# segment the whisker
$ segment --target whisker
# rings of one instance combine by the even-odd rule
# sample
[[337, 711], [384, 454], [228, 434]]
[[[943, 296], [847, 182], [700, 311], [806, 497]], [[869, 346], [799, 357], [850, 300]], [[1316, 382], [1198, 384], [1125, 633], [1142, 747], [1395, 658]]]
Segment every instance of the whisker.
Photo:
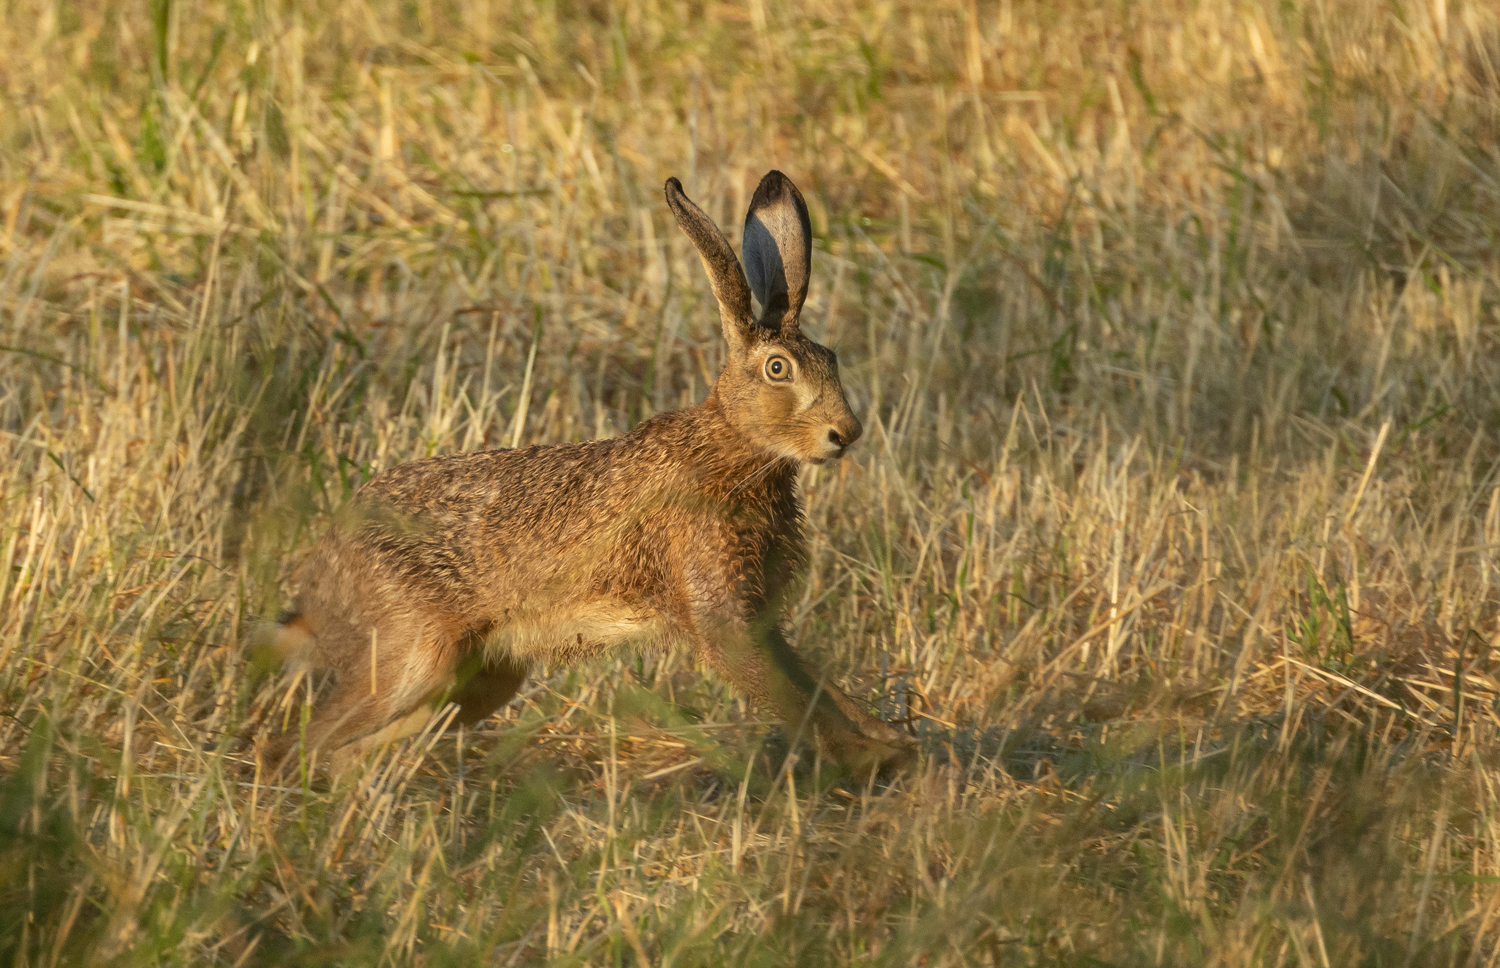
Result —
[[779, 455], [772, 458], [747, 475], [726, 493], [726, 497], [732, 495], [737, 491], [763, 476], [776, 464], [789, 459]]

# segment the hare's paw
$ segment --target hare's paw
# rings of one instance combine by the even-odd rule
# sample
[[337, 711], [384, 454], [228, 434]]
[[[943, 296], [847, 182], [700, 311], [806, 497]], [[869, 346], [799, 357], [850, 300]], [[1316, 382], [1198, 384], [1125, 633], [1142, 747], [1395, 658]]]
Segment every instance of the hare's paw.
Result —
[[916, 762], [918, 747], [910, 738], [897, 734], [901, 738], [888, 740], [861, 734], [840, 737], [838, 742], [829, 744], [829, 752], [846, 768], [857, 775], [867, 775], [873, 772], [881, 776], [888, 777], [904, 772]]

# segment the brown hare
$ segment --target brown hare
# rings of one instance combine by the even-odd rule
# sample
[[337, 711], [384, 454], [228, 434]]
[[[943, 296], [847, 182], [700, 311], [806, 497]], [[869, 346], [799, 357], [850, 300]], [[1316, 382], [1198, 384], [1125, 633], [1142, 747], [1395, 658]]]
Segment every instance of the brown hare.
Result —
[[[684, 644], [754, 702], [772, 706], [793, 735], [813, 736], [827, 754], [854, 770], [888, 767], [910, 757], [911, 741], [809, 670], [783, 637], [777, 613], [804, 555], [802, 514], [795, 486], [799, 462], [821, 463], [842, 457], [863, 431], [844, 398], [834, 353], [804, 336], [798, 323], [809, 281], [811, 230], [805, 201], [789, 179], [773, 170], [759, 184], [747, 213], [743, 250], [749, 282], [725, 237], [672, 178], [665, 185], [666, 201], [710, 275], [728, 348], [727, 363], [705, 400], [692, 408], [657, 416], [623, 436], [590, 442], [445, 456], [402, 465], [375, 476], [357, 494], [301, 568], [294, 610], [276, 629], [277, 650], [333, 674], [333, 685], [313, 706], [308, 724], [273, 736], [265, 749], [272, 763], [284, 763], [304, 735], [308, 749], [350, 751], [419, 727], [444, 698], [458, 704], [455, 723], [476, 724], [513, 696], [535, 660], [567, 661], [593, 657], [621, 645], [653, 650]], [[751, 289], [764, 309], [758, 319], [752, 314]]]

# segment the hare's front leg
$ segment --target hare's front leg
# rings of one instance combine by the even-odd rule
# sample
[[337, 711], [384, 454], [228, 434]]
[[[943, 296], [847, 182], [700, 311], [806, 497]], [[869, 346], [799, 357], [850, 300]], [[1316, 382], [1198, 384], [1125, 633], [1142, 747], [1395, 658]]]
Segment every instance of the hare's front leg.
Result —
[[[828, 696], [841, 712], [856, 728], [861, 735], [900, 750], [908, 751], [915, 750], [915, 742], [912, 737], [871, 714], [865, 706], [853, 700], [825, 675], [817, 682], [817, 688]], [[772, 624], [767, 634], [773, 657], [779, 655], [805, 669], [800, 657], [786, 640], [780, 626]], [[894, 766], [897, 760], [904, 760], [905, 756], [895, 756], [890, 764]], [[810, 671], [804, 671], [805, 675], [811, 676]]]
[[[772, 619], [749, 623], [737, 617], [705, 616], [698, 622], [694, 645], [699, 657], [755, 702], [769, 704], [776, 710], [793, 736], [814, 734], [825, 752], [845, 766], [858, 771], [899, 765], [910, 758], [910, 748], [899, 740], [895, 730], [859, 709], [857, 705], [829, 682], [815, 680]], [[861, 722], [868, 722], [867, 730], [860, 729]]]

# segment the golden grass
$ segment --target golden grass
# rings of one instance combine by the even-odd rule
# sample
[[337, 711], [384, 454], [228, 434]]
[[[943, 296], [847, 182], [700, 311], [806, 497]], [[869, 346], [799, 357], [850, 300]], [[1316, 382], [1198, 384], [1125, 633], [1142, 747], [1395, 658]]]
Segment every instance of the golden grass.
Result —
[[[28, 0], [0, 15], [0, 958], [20, 964], [940, 964], [1491, 965], [1500, 951], [1497, 775], [1500, 357], [1500, 23], [1480, 0], [1100, 3], [449, 2], [66, 4]], [[868, 429], [852, 460], [805, 474], [814, 564], [787, 624], [802, 648], [924, 738], [922, 767], [887, 788], [834, 783], [806, 762], [781, 770], [770, 728], [683, 656], [541, 670], [520, 701], [479, 731], [419, 736], [340, 783], [261, 784], [239, 737], [264, 715], [296, 715], [300, 693], [241, 652], [287, 597], [290, 571], [329, 513], [372, 471], [431, 453], [606, 435], [702, 397], [722, 357], [708, 285], [660, 199], [671, 174], [735, 237], [754, 180], [775, 166], [807, 194], [818, 239], [807, 327], [835, 347]]]

